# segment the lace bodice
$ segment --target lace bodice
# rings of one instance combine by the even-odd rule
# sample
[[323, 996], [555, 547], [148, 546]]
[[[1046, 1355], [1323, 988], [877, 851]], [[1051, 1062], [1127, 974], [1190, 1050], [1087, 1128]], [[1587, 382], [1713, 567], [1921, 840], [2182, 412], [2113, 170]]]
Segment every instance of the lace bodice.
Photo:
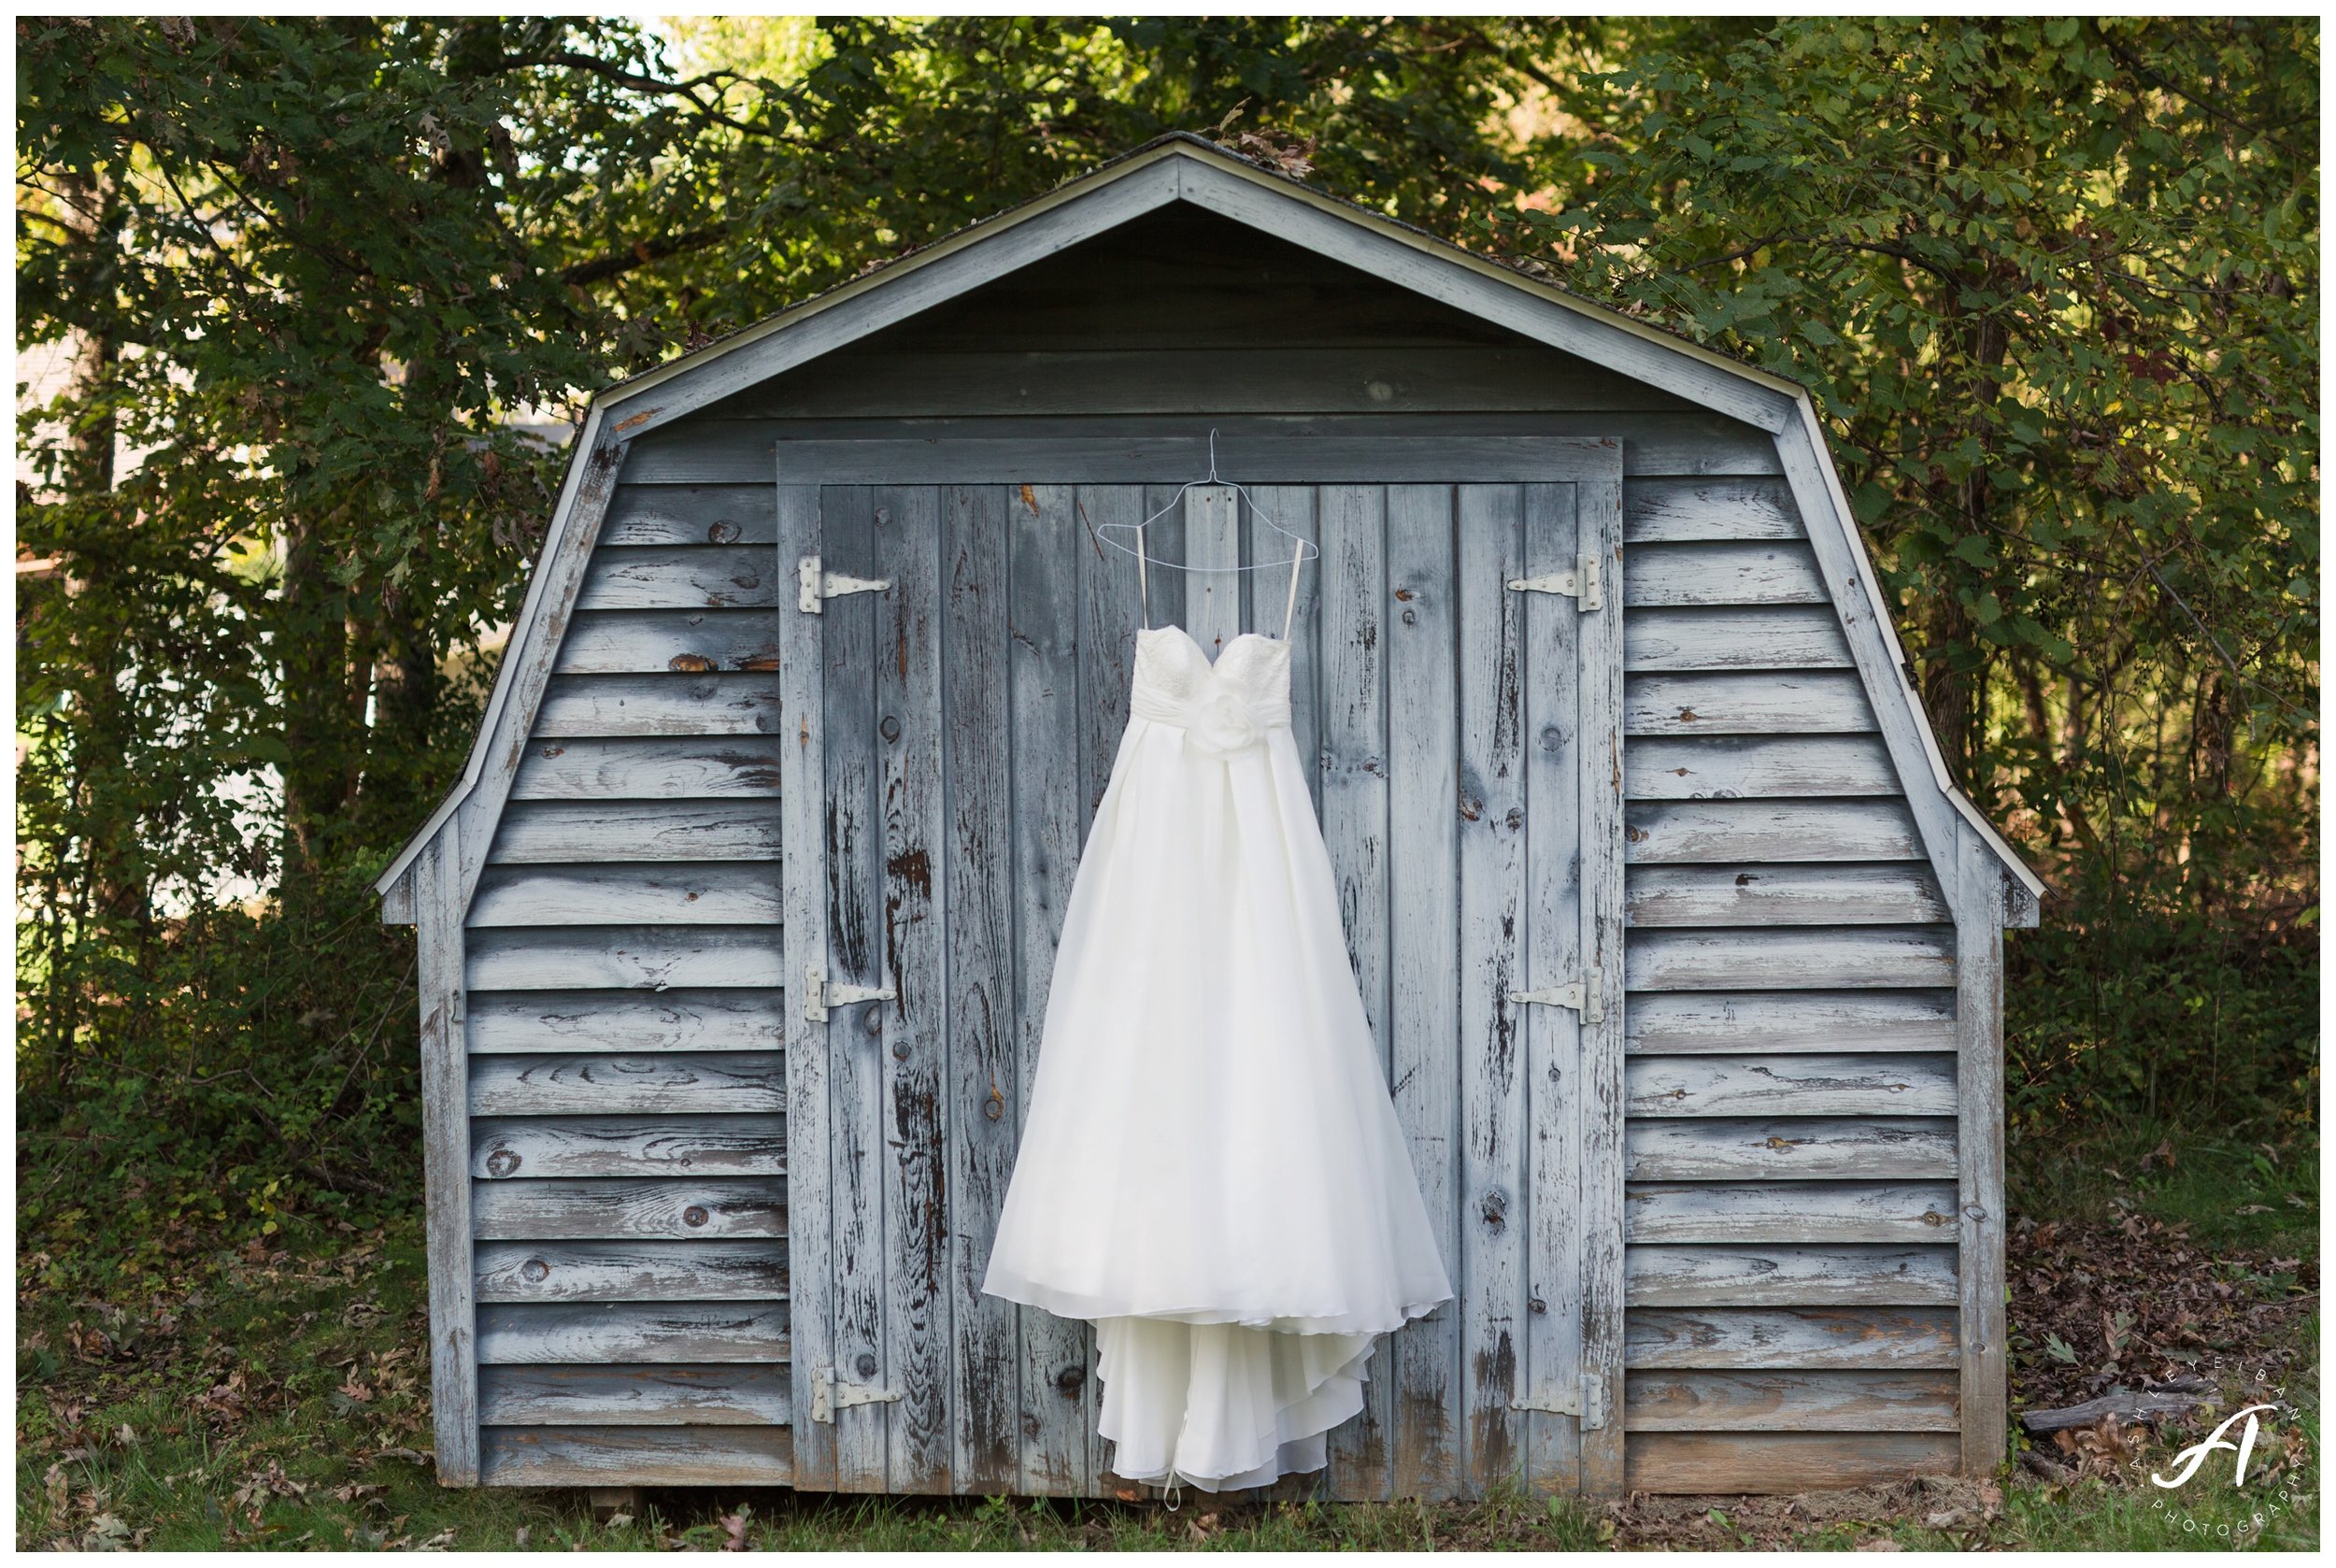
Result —
[[1214, 664], [1195, 639], [1180, 626], [1139, 630], [1131, 694], [1131, 716], [1184, 729], [1189, 740], [1204, 752], [1223, 755], [1262, 743], [1266, 730], [1289, 726], [1290, 644], [1255, 633], [1244, 633], [1226, 644]]

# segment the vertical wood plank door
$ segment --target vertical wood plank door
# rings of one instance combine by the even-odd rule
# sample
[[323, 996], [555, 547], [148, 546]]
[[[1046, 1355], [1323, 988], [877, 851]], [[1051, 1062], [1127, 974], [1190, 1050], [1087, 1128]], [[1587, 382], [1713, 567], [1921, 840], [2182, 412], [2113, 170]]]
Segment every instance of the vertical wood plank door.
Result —
[[[1373, 1355], [1364, 1410], [1332, 1435], [1331, 1469], [1297, 1489], [1330, 1497], [1472, 1496], [1517, 1483], [1543, 1492], [1609, 1489], [1619, 1475], [1621, 1258], [1620, 450], [1614, 442], [1518, 440], [1440, 452], [1399, 442], [1251, 462], [1233, 484], [1191, 485], [1154, 444], [931, 442], [858, 452], [837, 472], [779, 451], [784, 831], [790, 1119], [805, 1135], [791, 1148], [797, 1484], [837, 1491], [1088, 1496], [1123, 1492], [1095, 1426], [1100, 1397], [1090, 1329], [979, 1291], [1035, 1073], [1062, 915], [1124, 724], [1140, 606], [1134, 561], [1096, 531], [1149, 518], [1151, 623], [1182, 623], [1213, 654], [1240, 631], [1284, 634], [1289, 531], [1317, 543], [1291, 619], [1294, 725], [1308, 761], [1358, 987], [1456, 1298], [1391, 1336]], [[1184, 564], [1261, 568], [1239, 577], [1178, 574]]]

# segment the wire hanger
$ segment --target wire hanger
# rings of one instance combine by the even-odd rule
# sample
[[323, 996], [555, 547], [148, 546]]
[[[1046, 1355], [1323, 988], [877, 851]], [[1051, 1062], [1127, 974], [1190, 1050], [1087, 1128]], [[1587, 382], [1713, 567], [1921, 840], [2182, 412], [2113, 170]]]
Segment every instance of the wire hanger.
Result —
[[[1144, 534], [1150, 524], [1180, 506], [1188, 491], [1203, 485], [1227, 485], [1246, 504], [1253, 515], [1276, 533], [1293, 541], [1293, 555], [1286, 560], [1221, 567], [1205, 567], [1160, 563], [1168, 569], [1189, 573], [1238, 574], [1288, 564], [1291, 570], [1283, 633], [1285, 639], [1292, 623], [1301, 568], [1305, 561], [1320, 557], [1317, 544], [1277, 523], [1241, 483], [1218, 478], [1216, 449], [1218, 429], [1211, 428], [1208, 437], [1209, 468], [1206, 477], [1185, 482], [1163, 506], [1154, 511], [1137, 524], [1100, 523], [1093, 530], [1103, 543], [1136, 557], [1145, 627], [1149, 628], [1147, 568], [1149, 564]], [[1137, 541], [1132, 547], [1110, 536], [1114, 532], [1131, 532]]]

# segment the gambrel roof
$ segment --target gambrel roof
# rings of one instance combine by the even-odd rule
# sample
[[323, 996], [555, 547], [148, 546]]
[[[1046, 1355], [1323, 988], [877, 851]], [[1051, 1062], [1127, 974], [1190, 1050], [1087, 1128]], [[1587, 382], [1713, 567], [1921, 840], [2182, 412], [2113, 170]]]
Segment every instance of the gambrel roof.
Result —
[[722, 340], [594, 395], [463, 778], [376, 882], [391, 919], [409, 919], [406, 876], [422, 847], [460, 815], [473, 819], [461, 861], [475, 867], [510, 782], [591, 540], [574, 538], [578, 495], [591, 486], [605, 499], [630, 440], [1144, 215], [1183, 203], [1304, 249], [1763, 431], [1771, 436], [1929, 854], [1939, 864], [1954, 864], [1957, 834], [1975, 834], [2005, 869], [2007, 924], [2034, 925], [2044, 884], [1955, 786], [1907, 674], [1909, 666], [1826, 444], [1820, 417], [1806, 389], [1252, 164], [1200, 137], [1167, 135], [999, 216], [976, 223]]

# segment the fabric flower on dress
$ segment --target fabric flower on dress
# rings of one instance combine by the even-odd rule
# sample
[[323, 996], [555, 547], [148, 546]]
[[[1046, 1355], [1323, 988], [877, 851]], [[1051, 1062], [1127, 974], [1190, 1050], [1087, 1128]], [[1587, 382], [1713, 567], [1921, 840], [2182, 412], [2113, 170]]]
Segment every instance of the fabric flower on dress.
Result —
[[1191, 704], [1190, 720], [1187, 727], [1188, 740], [1204, 755], [1223, 758], [1261, 743], [1264, 732], [1246, 697], [1221, 684]]

